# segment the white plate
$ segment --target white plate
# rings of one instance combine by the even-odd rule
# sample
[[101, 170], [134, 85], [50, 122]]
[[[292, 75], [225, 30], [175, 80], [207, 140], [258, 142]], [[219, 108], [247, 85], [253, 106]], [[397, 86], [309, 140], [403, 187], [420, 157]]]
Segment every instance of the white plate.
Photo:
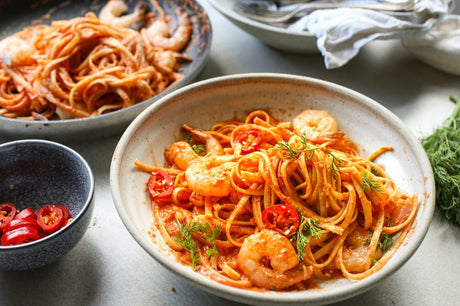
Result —
[[[172, 271], [199, 287], [211, 293], [240, 302], [259, 305], [300, 303], [323, 304], [342, 300], [364, 292], [399, 269], [414, 253], [424, 238], [432, 218], [435, 205], [434, 198], [435, 194], [433, 177], [429, 161], [419, 141], [397, 117], [375, 101], [351, 90], [331, 83], [306, 77], [278, 74], [241, 74], [209, 79], [182, 88], [168, 95], [144, 111], [135, 119], [122, 136], [113, 155], [110, 173], [110, 185], [115, 206], [124, 224], [134, 238], [153, 258]], [[422, 203], [410, 234], [402, 246], [382, 269], [364, 280], [353, 282], [346, 279], [331, 280], [320, 283], [321, 288], [298, 292], [259, 292], [228, 287], [211, 280], [178, 263], [165, 252], [160, 251], [147, 233], [153, 222], [148, 198], [145, 188], [148, 174], [137, 170], [134, 164], [135, 159], [159, 165], [164, 163], [163, 153], [165, 146], [181, 138], [180, 126], [185, 123], [195, 127], [208, 128], [217, 121], [233, 119], [235, 115], [241, 118], [251, 110], [268, 108], [277, 118], [289, 120], [305, 108], [326, 109], [337, 119], [340, 129], [346, 132], [358, 145], [363, 155], [368, 156], [379, 147], [390, 145], [396, 149], [379, 157], [378, 162], [384, 164], [387, 172], [397, 185], [411, 194], [418, 194]]]

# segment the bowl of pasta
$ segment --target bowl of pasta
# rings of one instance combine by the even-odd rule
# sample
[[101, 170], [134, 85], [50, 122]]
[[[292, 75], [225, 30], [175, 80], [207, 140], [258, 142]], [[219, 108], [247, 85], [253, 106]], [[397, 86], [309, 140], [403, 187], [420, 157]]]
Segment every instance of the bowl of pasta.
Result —
[[120, 139], [113, 156], [110, 172], [111, 191], [117, 211], [130, 234], [152, 257], [170, 270], [204, 290], [228, 299], [257, 305], [306, 303], [313, 304], [327, 304], [355, 296], [369, 289], [399, 269], [413, 254], [424, 239], [434, 212], [434, 183], [430, 164], [418, 140], [395, 115], [378, 103], [363, 95], [333, 83], [301, 76], [265, 73], [251, 73], [226, 76], [206, 80], [184, 87], [166, 96], [140, 114], [130, 125]]
[[211, 47], [212, 29], [207, 13], [196, 0], [172, 0], [128, 1], [120, 0], [98, 1], [71, 1], [53, 0], [40, 3], [30, 0], [21, 0], [21, 6], [11, 0], [0, 3], [1, 28], [0, 35], [0, 134], [12, 138], [41, 138], [57, 140], [83, 138], [120, 134], [136, 115], [159, 98], [176, 89], [193, 81], [204, 67]]

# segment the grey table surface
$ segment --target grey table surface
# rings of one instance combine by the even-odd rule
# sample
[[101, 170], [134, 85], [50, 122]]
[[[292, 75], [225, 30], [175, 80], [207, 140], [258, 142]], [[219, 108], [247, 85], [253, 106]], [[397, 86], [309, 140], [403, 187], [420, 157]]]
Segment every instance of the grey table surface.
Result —
[[[111, 158], [120, 134], [103, 139], [64, 143], [77, 151], [88, 161], [94, 172], [96, 184], [96, 206], [91, 224], [83, 239], [62, 260], [37, 270], [25, 272], [0, 272], [0, 305], [222, 305], [241, 305], [200, 290], [167, 270], [150, 257], [135, 241], [125, 228], [115, 209], [110, 192], [109, 173]], [[426, 135], [449, 116], [454, 106], [449, 100], [449, 96], [460, 94], [460, 77], [441, 72], [417, 60], [402, 47], [399, 41], [378, 41], [365, 46], [356, 58], [342, 68], [331, 70], [325, 68], [320, 54], [306, 55], [287, 54], [266, 46], [225, 19], [205, 0], [200, 1], [208, 12], [213, 26], [213, 39], [210, 57], [198, 80], [224, 75], [249, 72], [272, 72], [296, 74], [327, 80], [345, 86], [369, 96], [391, 110], [418, 136]], [[367, 292], [336, 305], [460, 305], [460, 228], [447, 223], [436, 213], [427, 235], [419, 249], [402, 268]], [[457, 0], [456, 12], [460, 12], [460, 0]], [[0, 137], [0, 143], [9, 141]]]

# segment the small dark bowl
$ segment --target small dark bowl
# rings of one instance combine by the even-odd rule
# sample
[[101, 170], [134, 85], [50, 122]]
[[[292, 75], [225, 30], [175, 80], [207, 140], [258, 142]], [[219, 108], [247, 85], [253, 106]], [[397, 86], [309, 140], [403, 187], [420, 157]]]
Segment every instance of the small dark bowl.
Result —
[[16, 246], [0, 246], [0, 270], [28, 270], [44, 266], [57, 260], [68, 252], [80, 241], [87, 229], [93, 213], [94, 193], [94, 178], [91, 169], [87, 163], [77, 152], [59, 143], [43, 140], [21, 140], [0, 144], [0, 203], [11, 202], [19, 209], [31, 207], [36, 213], [41, 206], [48, 204], [63, 204], [67, 206], [74, 220], [69, 224], [56, 232], [39, 240]]

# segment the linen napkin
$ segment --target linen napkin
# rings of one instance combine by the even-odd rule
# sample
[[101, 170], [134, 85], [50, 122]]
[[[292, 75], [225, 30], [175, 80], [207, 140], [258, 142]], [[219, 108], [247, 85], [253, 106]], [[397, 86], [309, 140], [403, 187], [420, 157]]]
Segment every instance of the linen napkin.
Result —
[[[325, 66], [329, 69], [341, 67], [357, 55], [360, 49], [366, 44], [376, 39], [386, 39], [403, 38], [408, 32], [427, 31], [433, 27], [441, 17], [448, 13], [453, 7], [452, 0], [420, 0], [414, 5], [419, 11], [416, 15], [412, 15], [405, 13], [386, 13], [367, 9], [347, 8], [343, 8], [324, 10], [317, 10], [303, 17], [289, 27], [290, 30], [297, 31], [308, 31], [314, 34], [317, 38], [317, 46], [324, 58]], [[421, 18], [412, 18], [418, 16]]]

